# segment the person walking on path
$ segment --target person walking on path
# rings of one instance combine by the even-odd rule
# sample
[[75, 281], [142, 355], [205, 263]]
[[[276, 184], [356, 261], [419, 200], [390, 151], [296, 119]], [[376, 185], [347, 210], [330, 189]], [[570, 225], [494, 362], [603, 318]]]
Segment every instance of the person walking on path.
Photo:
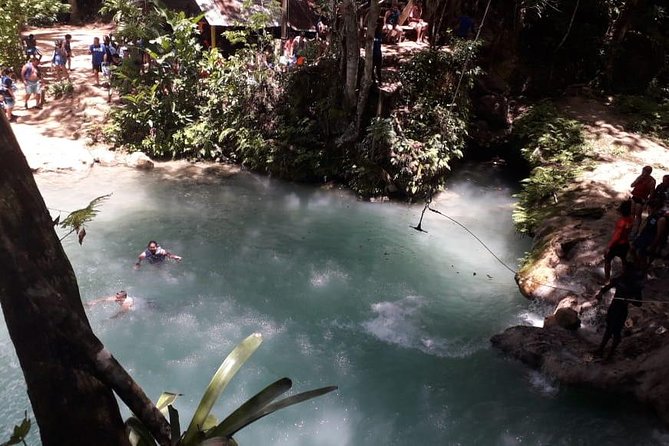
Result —
[[105, 45], [100, 44], [100, 39], [97, 37], [95, 37], [92, 45], [89, 46], [89, 52], [92, 58], [92, 67], [95, 84], [94, 82], [94, 86], [99, 86], [99, 74], [102, 70], [102, 64], [104, 61], [106, 53]]
[[4, 108], [7, 119], [11, 122], [14, 122], [16, 119], [12, 112], [15, 105], [15, 96], [14, 92], [16, 88], [14, 82], [12, 78], [13, 70], [10, 68], [5, 68], [2, 73], [2, 76], [0, 86], [0, 92], [2, 95], [2, 99], [4, 103]]
[[28, 108], [28, 102], [32, 94], [36, 98], [36, 103], [35, 108], [40, 109], [42, 108], [42, 94], [38, 69], [39, 61], [37, 57], [33, 56], [23, 67], [21, 71], [21, 78], [24, 83], [26, 93], [24, 99], [24, 105], [27, 110]]

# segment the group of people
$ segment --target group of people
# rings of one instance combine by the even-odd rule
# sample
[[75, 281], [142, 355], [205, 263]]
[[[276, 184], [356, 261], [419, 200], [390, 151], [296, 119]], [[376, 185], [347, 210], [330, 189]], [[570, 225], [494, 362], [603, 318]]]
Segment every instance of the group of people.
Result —
[[[664, 175], [660, 184], [656, 185], [656, 181], [652, 176], [652, 166], [644, 166], [640, 175], [631, 184], [631, 197], [620, 204], [618, 209], [620, 216], [616, 223], [613, 234], [608, 244], [604, 257], [605, 286], [595, 296], [599, 301], [604, 293], [614, 287], [616, 291], [606, 314], [606, 329], [600, 345], [595, 353], [602, 355], [609, 340], [613, 339], [612, 347], [607, 357], [611, 357], [620, 342], [623, 328], [628, 315], [628, 303], [638, 306], [642, 303], [643, 282], [647, 275], [648, 269], [654, 260], [663, 257], [669, 233], [669, 175]], [[611, 281], [611, 263], [617, 257], [623, 262], [622, 274]], [[644, 222], [642, 218], [644, 211], [648, 212]]]
[[[170, 259], [177, 261], [181, 261], [182, 257], [172, 253], [161, 247], [155, 240], [151, 240], [147, 245], [146, 249], [139, 254], [138, 259], [134, 266], [135, 269], [140, 268], [142, 261], [146, 261], [150, 264], [158, 265], [163, 263], [165, 260]], [[120, 305], [120, 310], [111, 318], [116, 318], [127, 312], [135, 309], [138, 299], [128, 295], [126, 291], [122, 290], [111, 296], [107, 296], [95, 299], [86, 303], [86, 307], [92, 307], [100, 303], [107, 303], [112, 302]]]
[[[35, 102], [34, 109], [41, 109], [45, 101], [46, 88], [42, 63], [43, 55], [39, 49], [34, 35], [30, 34], [24, 41], [24, 51], [27, 59], [20, 72], [18, 78], [24, 85], [25, 93], [23, 97], [24, 106], [26, 110], [30, 109], [29, 102], [32, 97]], [[97, 87], [100, 83], [99, 74], [113, 64], [120, 63], [121, 55], [117, 45], [112, 41], [112, 35], [104, 36], [104, 44], [97, 36], [88, 48], [91, 59], [91, 63], [94, 83]], [[72, 60], [74, 56], [72, 49], [72, 34], [66, 34], [63, 39], [55, 39], [51, 62], [56, 81], [69, 80], [69, 73], [72, 69]], [[11, 122], [16, 122], [16, 116], [13, 112], [18, 100], [17, 76], [12, 67], [8, 67], [1, 70], [0, 93], [0, 100], [7, 118]]]
[[392, 43], [401, 43], [405, 38], [405, 30], [404, 26], [408, 26], [411, 29], [415, 30], [416, 36], [416, 42], [423, 42], [427, 40], [426, 32], [429, 24], [422, 19], [422, 5], [420, 0], [410, 1], [405, 8], [404, 12], [400, 10], [398, 0], [393, 0], [390, 8], [383, 14], [382, 31], [386, 40]]

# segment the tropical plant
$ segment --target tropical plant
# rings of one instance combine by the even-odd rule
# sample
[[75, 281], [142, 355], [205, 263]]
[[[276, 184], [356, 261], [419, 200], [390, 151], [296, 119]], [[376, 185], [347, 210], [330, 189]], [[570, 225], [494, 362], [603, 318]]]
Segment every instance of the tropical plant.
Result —
[[[237, 432], [252, 423], [279, 410], [331, 392], [337, 389], [335, 385], [301, 393], [276, 401], [274, 400], [292, 388], [292, 381], [288, 378], [282, 378], [269, 385], [247, 401], [219, 423], [211, 413], [213, 406], [234, 376], [261, 344], [262, 336], [258, 333], [254, 333], [241, 342], [226, 358], [212, 378], [185, 432], [181, 435], [179, 415], [173, 404], [180, 394], [165, 392], [158, 399], [156, 407], [168, 417], [172, 431], [172, 444], [179, 446], [194, 446], [198, 445], [217, 446], [236, 446], [237, 444], [233, 437]], [[148, 429], [134, 416], [125, 421], [130, 433], [131, 445], [136, 446], [155, 446], [155, 442]]]
[[86, 235], [85, 224], [91, 221], [99, 212], [99, 207], [101, 203], [109, 198], [112, 194], [107, 194], [94, 199], [84, 208], [76, 210], [68, 214], [62, 222], [60, 222], [60, 214], [54, 221], [54, 226], [60, 224], [61, 228], [66, 229], [70, 229], [70, 231], [61, 238], [61, 241], [71, 234], [76, 232], [80, 246], [83, 242], [83, 240]]
[[14, 426], [12, 434], [8, 441], [0, 444], [0, 446], [6, 446], [17, 445], [22, 443], [25, 446], [27, 446], [26, 441], [25, 441], [31, 427], [31, 421], [26, 412], [24, 412], [24, 418], [20, 424]]

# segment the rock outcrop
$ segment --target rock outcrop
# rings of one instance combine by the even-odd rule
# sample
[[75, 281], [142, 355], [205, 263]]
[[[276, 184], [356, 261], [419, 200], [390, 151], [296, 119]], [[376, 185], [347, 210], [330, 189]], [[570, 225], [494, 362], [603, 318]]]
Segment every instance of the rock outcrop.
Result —
[[[607, 304], [599, 304], [592, 298], [604, 283], [603, 257], [617, 217], [616, 209], [620, 201], [627, 198], [630, 185], [644, 165], [653, 165], [656, 179], [669, 172], [669, 147], [625, 131], [621, 123], [601, 104], [588, 100], [570, 98], [562, 109], [586, 124], [590, 142], [597, 151], [598, 159], [591, 169], [585, 170], [557, 200], [551, 216], [545, 219], [536, 232], [530, 259], [516, 276], [520, 291], [529, 299], [539, 299], [557, 306], [554, 314], [546, 318], [545, 328], [521, 326], [510, 328], [491, 339], [493, 345], [509, 355], [565, 383], [626, 394], [652, 406], [664, 422], [669, 424], [669, 277], [669, 260], [657, 260], [650, 270], [644, 286], [644, 304], [639, 308], [630, 306], [629, 315], [621, 344], [610, 360], [603, 361], [592, 356], [602, 338]], [[616, 259], [612, 275], [619, 275], [620, 265]], [[582, 328], [576, 328], [582, 319]]]

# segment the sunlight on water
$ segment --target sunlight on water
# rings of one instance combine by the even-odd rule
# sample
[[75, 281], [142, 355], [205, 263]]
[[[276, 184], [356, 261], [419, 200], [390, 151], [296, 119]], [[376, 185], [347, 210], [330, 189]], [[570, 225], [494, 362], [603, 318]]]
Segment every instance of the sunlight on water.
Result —
[[[293, 378], [295, 392], [333, 384], [340, 386], [337, 392], [272, 415], [236, 434], [241, 445], [514, 445], [631, 444], [662, 444], [668, 436], [648, 414], [632, 415], [626, 402], [569, 389], [500, 355], [489, 346], [489, 337], [516, 323], [539, 325], [546, 309], [531, 305], [519, 295], [511, 273], [461, 227], [441, 215], [427, 211], [420, 232], [410, 228], [418, 223], [422, 205], [364, 203], [340, 191], [325, 191], [243, 174], [230, 178], [176, 181], [160, 173], [98, 168], [78, 180], [66, 175], [39, 175], [38, 183], [53, 214], [82, 207], [98, 195], [113, 193], [89, 228], [83, 247], [70, 237], [63, 243], [74, 267], [84, 302], [123, 289], [138, 300], [138, 309], [115, 319], [116, 304], [99, 305], [87, 310], [94, 331], [153, 399], [164, 390], [184, 393], [176, 404], [185, 425], [213, 373], [230, 350], [250, 333], [261, 332], [265, 341], [225, 391], [214, 411], [220, 419], [268, 384], [284, 376]], [[474, 231], [512, 269], [530, 244], [514, 232], [511, 222], [512, 193], [485, 171], [486, 188], [464, 178], [431, 206]], [[0, 329], [0, 385], [4, 389], [0, 432], [5, 435], [29, 405], [19, 367], [4, 323]], [[136, 258], [151, 238], [183, 258], [183, 262], [131, 269]], [[38, 444], [34, 431], [30, 444]]]

